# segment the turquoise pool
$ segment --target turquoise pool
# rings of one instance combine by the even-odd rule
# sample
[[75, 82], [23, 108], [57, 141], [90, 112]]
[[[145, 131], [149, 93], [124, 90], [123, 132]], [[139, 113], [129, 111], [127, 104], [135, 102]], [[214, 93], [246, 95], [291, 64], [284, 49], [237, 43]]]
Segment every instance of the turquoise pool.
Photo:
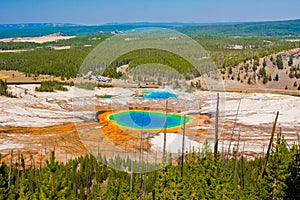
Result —
[[[136, 129], [149, 129], [147, 130], [156, 129], [160, 129], [164, 128], [166, 118], [166, 114], [161, 112], [150, 111], [136, 110], [132, 110], [128, 111], [124, 111], [114, 114], [110, 115], [108, 119], [113, 120], [119, 125], [125, 127]], [[183, 116], [178, 114], [167, 114], [167, 128], [171, 128], [179, 126], [183, 124]], [[191, 117], [187, 116], [186, 118], [186, 122], [190, 121]]]
[[105, 99], [109, 98], [113, 98], [115, 96], [113, 95], [100, 95], [96, 97], [99, 98], [105, 98]]
[[165, 91], [153, 90], [143, 90], [142, 92], [146, 94], [148, 94], [142, 98], [149, 99], [163, 99], [172, 98], [176, 98], [179, 96], [177, 95], [176, 94]]

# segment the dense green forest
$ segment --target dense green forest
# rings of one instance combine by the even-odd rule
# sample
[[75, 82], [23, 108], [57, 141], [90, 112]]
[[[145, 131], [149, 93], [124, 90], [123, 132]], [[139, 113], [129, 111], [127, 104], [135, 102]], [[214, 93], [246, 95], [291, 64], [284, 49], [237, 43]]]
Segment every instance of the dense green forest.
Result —
[[129, 52], [130, 53], [125, 54], [118, 58], [106, 68], [103, 74], [105, 76], [109, 76], [119, 78], [117, 77], [121, 77], [122, 74], [120, 74], [116, 73], [116, 68], [122, 65], [129, 64], [129, 70], [134, 68], [140, 65], [152, 63], [158, 63], [164, 65], [169, 66], [178, 71], [179, 74], [184, 74], [188, 75], [197, 76], [196, 77], [200, 75], [198, 71], [192, 66], [193, 65], [183, 58], [173, 53], [162, 50], [156, 49], [152, 49], [148, 48], [150, 49], [141, 49]]
[[40, 74], [44, 74], [53, 75], [59, 77], [63, 77], [68, 79], [76, 76], [78, 70], [83, 60], [87, 55], [91, 49], [91, 47], [80, 47], [76, 48], [72, 48], [67, 50], [60, 50], [58, 51], [44, 48], [32, 51], [28, 51], [19, 53], [0, 53], [0, 69], [5, 70], [17, 70], [23, 72], [27, 75], [32, 75], [36, 76]]
[[[83, 36], [66, 40], [61, 40], [57, 42], [51, 42], [43, 44], [27, 43], [6, 43], [0, 42], [0, 49], [34, 49], [28, 51], [16, 53], [0, 53], [0, 70], [17, 70], [25, 73], [31, 75], [47, 74], [65, 78], [69, 78], [76, 77], [78, 71], [85, 58], [94, 47], [110, 35], [102, 35]], [[236, 65], [241, 62], [257, 57], [261, 57], [284, 50], [292, 49], [300, 46], [300, 42], [288, 42], [289, 37], [237, 37], [239, 38], [221, 36], [197, 35], [189, 35], [197, 41], [209, 52], [211, 57], [218, 67]], [[172, 65], [182, 73], [198, 75], [190, 66], [191, 65], [180, 57], [168, 52], [164, 52], [160, 50], [146, 49], [142, 51], [134, 51], [122, 56], [113, 62], [110, 68], [104, 74], [111, 77], [119, 77], [122, 75], [115, 72], [116, 67], [123, 63], [127, 63], [131, 66], [136, 66], [148, 62], [152, 63], [158, 62], [162, 64]], [[59, 50], [52, 49], [52, 46], [71, 46], [71, 49]], [[235, 44], [241, 46], [241, 49], [234, 49]]]
[[30, 42], [0, 42], [0, 49], [3, 50], [22, 50], [31, 49], [42, 48], [44, 47], [50, 49], [54, 46], [57, 47], [64, 46], [81, 47], [85, 45], [86, 46], [94, 46], [98, 44], [105, 39], [112, 35], [106, 34], [94, 34], [96, 35], [82, 36], [64, 40], [60, 40], [53, 42], [46, 42], [42, 44], [38, 43]]
[[19, 50], [32, 49], [40, 47], [42, 47], [42, 45], [37, 43], [31, 42], [0, 42], [0, 49], [3, 50]]
[[[236, 38], [220, 36], [201, 35], [195, 34], [189, 36], [201, 45], [209, 52], [212, 59], [218, 68], [237, 65], [248, 60], [256, 59], [278, 52], [295, 48], [300, 47], [300, 42], [289, 42], [287, 37], [240, 37]], [[122, 76], [122, 74], [116, 72], [116, 68], [125, 64], [129, 64], [129, 70], [138, 66], [151, 63], [157, 63], [171, 67], [176, 70], [179, 74], [183, 74], [187, 77], [194, 77], [200, 75], [200, 70], [197, 71], [190, 63], [179, 56], [174, 54], [173, 53], [155, 49], [144, 49], [140, 50], [136, 50], [123, 55], [118, 58], [105, 70], [104, 75], [107, 76], [118, 78]], [[145, 73], [147, 73], [147, 68], [144, 67]], [[208, 66], [211, 63], [207, 63]]]
[[[195, 152], [185, 155], [183, 172], [181, 162], [178, 158], [178, 165], [166, 165], [157, 170], [143, 173], [133, 173], [131, 178], [131, 174], [123, 171], [127, 169], [131, 169], [131, 165], [138, 167], [137, 162], [133, 162], [129, 158], [124, 160], [118, 157], [114, 159], [107, 159], [98, 154], [98, 160], [92, 155], [83, 156], [70, 160], [66, 164], [55, 161], [55, 153], [51, 152], [50, 158], [46, 162], [46, 166], [42, 168], [31, 163], [28, 167], [25, 167], [25, 159], [21, 154], [17, 162], [10, 168], [9, 164], [2, 163], [0, 167], [0, 199], [242, 199], [300, 199], [300, 151], [299, 146], [295, 145], [288, 147], [284, 137], [278, 136], [272, 147], [265, 171], [262, 175], [265, 157], [257, 157], [251, 161], [244, 158], [242, 150], [237, 153], [238, 147], [228, 159], [218, 153], [216, 158], [206, 144], [200, 152]], [[110, 169], [107, 164], [116, 166]], [[125, 169], [120, 171], [115, 169]]]
[[[300, 42], [289, 42], [290, 37], [266, 37], [260, 36], [240, 37], [236, 37], [216, 36], [196, 34], [189, 35], [209, 52], [211, 57], [216, 64], [219, 68], [223, 66], [234, 66], [242, 62], [253, 59], [257, 57], [260, 58], [278, 52], [295, 48], [300, 47]], [[242, 49], [235, 49], [234, 46], [240, 46]]]
[[[34, 43], [19, 43], [9, 42], [11, 43], [0, 42], [0, 49], [7, 50], [16, 50], [29, 48], [29, 51], [22, 52], [16, 53], [0, 53], [0, 69], [5, 70], [17, 70], [25, 73], [26, 75], [31, 76], [31, 75], [36, 76], [40, 74], [54, 75], [54, 76], [66, 78], [68, 79], [76, 76], [79, 68], [84, 59], [92, 49], [94, 47], [102, 41], [111, 35], [100, 35], [84, 36], [67, 40], [61, 40], [57, 42], [52, 42], [44, 43], [43, 45]], [[54, 46], [70, 46], [73, 48], [65, 50], [54, 50], [52, 47]]]

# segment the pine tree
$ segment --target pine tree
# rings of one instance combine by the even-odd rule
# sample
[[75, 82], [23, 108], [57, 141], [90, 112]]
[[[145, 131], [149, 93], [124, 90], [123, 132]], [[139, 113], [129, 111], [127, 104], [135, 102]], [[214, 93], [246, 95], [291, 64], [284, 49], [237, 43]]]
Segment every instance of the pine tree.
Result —
[[22, 176], [21, 174], [20, 187], [20, 199], [24, 200], [27, 199], [32, 199], [33, 192], [31, 191], [30, 190], [29, 185], [29, 181], [27, 177], [26, 176], [26, 171], [23, 171]]
[[[7, 183], [8, 178], [8, 174], [6, 172], [7, 167], [6, 164], [2, 163], [0, 167], [0, 199], [7, 199], [7, 191], [8, 181]], [[0, 155], [1, 157], [1, 153]]]
[[291, 161], [288, 170], [290, 174], [290, 175], [286, 180], [287, 189], [286, 190], [286, 198], [289, 199], [300, 199], [300, 157], [300, 152], [297, 145], [293, 145], [292, 149], [291, 150]]
[[280, 75], [276, 74], [275, 79], [275, 81], [279, 81], [279, 76]]
[[282, 57], [283, 56], [279, 55], [278, 54], [276, 62], [277, 64], [278, 69], [283, 69], [283, 62]]
[[233, 73], [232, 65], [231, 67], [230, 65], [228, 73], [231, 74]]
[[292, 66], [293, 64], [293, 56], [291, 54], [289, 57], [288, 66]]
[[276, 141], [277, 142], [272, 144], [272, 150], [266, 170], [267, 177], [266, 178], [269, 184], [269, 187], [270, 197], [276, 199], [284, 199], [286, 196], [285, 190], [286, 191], [288, 187], [286, 183], [287, 179], [289, 179], [290, 175], [289, 168], [291, 161], [290, 153], [287, 147], [287, 145], [286, 141], [283, 136], [278, 136]]
[[251, 83], [251, 77], [249, 77], [247, 83], [248, 84], [250, 85]]
[[50, 177], [51, 185], [52, 189], [54, 189], [55, 184], [55, 180], [54, 178], [56, 177], [54, 177], [56, 170], [57, 172], [58, 166], [58, 161], [55, 161], [55, 152], [53, 151], [51, 151], [50, 158], [50, 162], [48, 159], [46, 162], [46, 168], [49, 172], [50, 173]]
[[266, 67], [267, 64], [265, 58], [263, 62], [263, 67]]
[[295, 81], [293, 85], [295, 87], [299, 86], [298, 85], [296, 81]]

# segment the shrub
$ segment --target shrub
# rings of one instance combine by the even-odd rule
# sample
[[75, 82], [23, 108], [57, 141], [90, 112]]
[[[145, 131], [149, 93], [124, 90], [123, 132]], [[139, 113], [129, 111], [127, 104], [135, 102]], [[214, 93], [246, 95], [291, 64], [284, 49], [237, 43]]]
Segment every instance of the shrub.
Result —
[[67, 91], [69, 90], [63, 85], [71, 85], [75, 83], [69, 82], [71, 83], [67, 83], [55, 81], [42, 81], [40, 87], [35, 87], [35, 91], [42, 92], [53, 92], [54, 90]]
[[3, 96], [1, 95], [8, 97], [15, 98], [16, 96], [11, 93], [13, 92], [10, 92], [6, 89], [8, 89], [6, 82], [0, 79], [0, 96]]
[[296, 81], [295, 81], [293, 85], [295, 87], [299, 86], [298, 85]]

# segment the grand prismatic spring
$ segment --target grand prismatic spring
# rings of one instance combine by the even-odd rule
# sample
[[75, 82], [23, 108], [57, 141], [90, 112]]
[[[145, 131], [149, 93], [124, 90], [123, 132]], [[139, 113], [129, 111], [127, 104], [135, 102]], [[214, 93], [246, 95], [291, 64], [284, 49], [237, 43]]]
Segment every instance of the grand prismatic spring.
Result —
[[[110, 120], [114, 120], [117, 124], [123, 127], [126, 127], [134, 129], [138, 129], [155, 130], [165, 128], [163, 127], [169, 128], [173, 128], [182, 125], [184, 122], [184, 118], [182, 115], [176, 114], [167, 114], [160, 112], [153, 111], [135, 110], [132, 110], [128, 111], [122, 111], [115, 114], [110, 115], [109, 118]], [[186, 117], [186, 122], [190, 121], [193, 118], [189, 116]]]

